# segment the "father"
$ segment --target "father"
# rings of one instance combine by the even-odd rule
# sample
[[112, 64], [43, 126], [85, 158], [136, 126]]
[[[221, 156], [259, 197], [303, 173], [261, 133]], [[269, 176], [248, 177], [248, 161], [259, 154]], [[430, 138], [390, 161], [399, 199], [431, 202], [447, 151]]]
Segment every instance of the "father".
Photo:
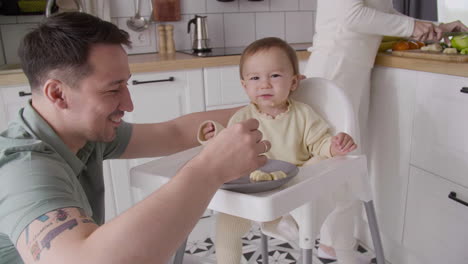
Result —
[[130, 124], [121, 120], [125, 112], [132, 112], [133, 106], [127, 83], [131, 75], [126, 54], [121, 45], [130, 45], [128, 34], [110, 23], [84, 13], [63, 13], [49, 18], [24, 38], [19, 50], [22, 66], [31, 86], [32, 100], [19, 112], [17, 117], [0, 136], [0, 263], [165, 263], [192, 229], [221, 184], [239, 177], [265, 164], [266, 158], [261, 154], [270, 148], [269, 142], [262, 140], [262, 134], [258, 130], [258, 121], [251, 119], [223, 131], [198, 155], [186, 164], [168, 184], [111, 221], [104, 224], [104, 215], [102, 163], [104, 159], [145, 157], [166, 155], [197, 146], [196, 133], [199, 124], [208, 118], [225, 124], [235, 109], [195, 113], [162, 123], [150, 124]]

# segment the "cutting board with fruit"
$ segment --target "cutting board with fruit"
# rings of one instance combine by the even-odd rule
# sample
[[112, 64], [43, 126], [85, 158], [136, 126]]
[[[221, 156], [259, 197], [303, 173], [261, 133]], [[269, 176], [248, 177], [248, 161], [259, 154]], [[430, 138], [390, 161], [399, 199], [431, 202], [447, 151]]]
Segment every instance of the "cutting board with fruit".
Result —
[[413, 49], [415, 50], [410, 50], [392, 51], [393, 55], [405, 57], [422, 59], [439, 60], [453, 62], [468, 62], [468, 55], [460, 54], [445, 54], [441, 52], [443, 51], [425, 51], [418, 49]]
[[459, 62], [463, 63], [468, 62], [468, 56], [464, 50], [464, 46], [468, 45], [468, 43], [464, 43], [468, 40], [468, 35], [462, 34], [451, 39], [451, 48], [443, 43], [435, 43], [427, 45], [421, 42], [415, 41], [410, 41], [399, 38], [387, 37], [381, 44], [378, 51], [391, 51], [393, 55], [412, 58], [447, 61], [450, 62]]

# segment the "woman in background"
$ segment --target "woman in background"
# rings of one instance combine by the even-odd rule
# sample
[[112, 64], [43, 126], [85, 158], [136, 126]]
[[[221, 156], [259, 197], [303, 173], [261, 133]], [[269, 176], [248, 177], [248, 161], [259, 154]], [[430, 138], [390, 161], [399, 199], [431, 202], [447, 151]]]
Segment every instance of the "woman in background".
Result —
[[[316, 32], [313, 39], [313, 46], [308, 50], [312, 52], [309, 58], [304, 75], [308, 77], [320, 77], [331, 80], [341, 87], [350, 99], [354, 109], [359, 126], [358, 135], [351, 135], [357, 142], [361, 153], [366, 153], [366, 134], [370, 92], [371, 71], [373, 67], [376, 54], [383, 35], [404, 37], [422, 41], [435, 40], [441, 40], [443, 32], [462, 31], [468, 31], [467, 27], [458, 21], [442, 24], [419, 20], [403, 15], [394, 10], [392, 0], [317, 0]], [[358, 214], [355, 209], [356, 202], [349, 198], [349, 194], [344, 189], [334, 195], [336, 208], [326, 219], [321, 229], [321, 238], [318, 253], [319, 257], [329, 259], [337, 259], [342, 263], [369, 263], [370, 259], [355, 252], [356, 240], [354, 236], [354, 223], [353, 218]]]

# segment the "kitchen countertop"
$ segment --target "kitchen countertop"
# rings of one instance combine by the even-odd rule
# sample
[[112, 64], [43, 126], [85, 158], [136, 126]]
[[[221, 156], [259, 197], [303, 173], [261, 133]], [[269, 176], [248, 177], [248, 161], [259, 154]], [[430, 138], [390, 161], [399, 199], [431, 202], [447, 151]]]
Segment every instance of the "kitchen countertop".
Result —
[[[162, 55], [157, 53], [129, 55], [129, 59], [130, 69], [132, 73], [171, 71], [212, 67], [216, 67], [234, 65], [238, 65], [240, 60], [240, 55], [212, 57], [199, 57], [177, 52], [175, 54], [169, 55]], [[379, 53], [376, 57], [375, 65], [412, 70], [468, 77], [468, 63], [462, 63], [410, 58], [395, 56], [390, 53]], [[27, 80], [21, 69], [12, 67], [13, 69], [0, 70], [0, 86], [27, 84]], [[296, 51], [300, 60], [304, 60], [308, 58], [310, 54], [308, 51]]]

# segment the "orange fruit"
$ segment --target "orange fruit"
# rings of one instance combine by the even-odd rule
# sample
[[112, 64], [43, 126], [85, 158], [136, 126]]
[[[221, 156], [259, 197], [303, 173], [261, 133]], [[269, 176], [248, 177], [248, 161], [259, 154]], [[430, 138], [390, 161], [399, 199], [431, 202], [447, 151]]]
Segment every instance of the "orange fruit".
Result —
[[409, 41], [409, 45], [410, 49], [419, 49], [419, 46], [417, 42], [413, 41]]
[[410, 49], [410, 45], [408, 41], [399, 41], [395, 43], [392, 46], [392, 50], [395, 51], [406, 50]]
[[419, 48], [420, 48], [426, 45], [425, 44], [425, 43], [421, 41], [416, 41], [417, 45], [418, 43]]

